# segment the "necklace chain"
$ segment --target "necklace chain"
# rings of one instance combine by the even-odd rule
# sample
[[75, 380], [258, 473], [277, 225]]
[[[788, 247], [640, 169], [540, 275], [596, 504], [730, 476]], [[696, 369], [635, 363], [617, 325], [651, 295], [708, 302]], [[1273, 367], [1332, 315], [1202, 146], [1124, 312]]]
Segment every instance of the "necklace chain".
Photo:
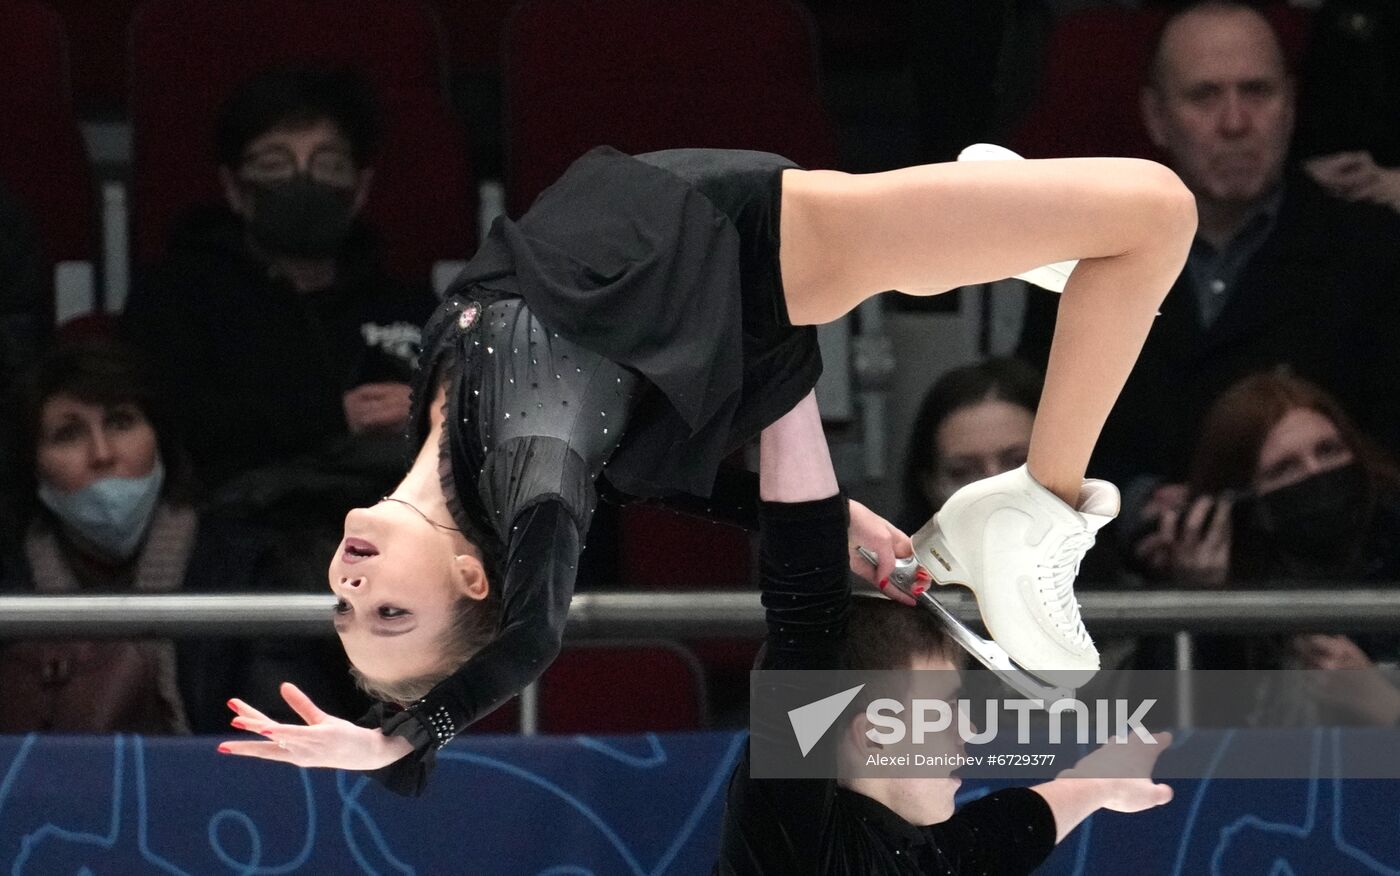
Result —
[[422, 511], [412, 504], [404, 500], [391, 496], [384, 496], [380, 501], [386, 501], [393, 502], [407, 506], [411, 509], [426, 522], [430, 525], [436, 528], [448, 531], [460, 533], [460, 529], [456, 527], [450, 526], [436, 522], [431, 519]]

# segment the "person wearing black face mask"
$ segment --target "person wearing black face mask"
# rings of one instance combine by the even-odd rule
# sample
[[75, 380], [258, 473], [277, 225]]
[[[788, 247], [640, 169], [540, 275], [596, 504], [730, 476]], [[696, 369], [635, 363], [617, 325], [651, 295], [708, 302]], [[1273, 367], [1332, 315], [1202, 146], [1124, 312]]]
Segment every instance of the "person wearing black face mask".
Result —
[[[1143, 557], [1180, 586], [1282, 587], [1341, 581], [1395, 581], [1400, 572], [1400, 474], [1356, 427], [1338, 403], [1314, 384], [1282, 373], [1263, 373], [1242, 379], [1217, 399], [1205, 421], [1193, 463], [1191, 489], [1194, 498], [1166, 512]], [[1400, 656], [1400, 642], [1393, 636], [1310, 635], [1275, 637], [1199, 637], [1199, 661], [1204, 668], [1258, 668], [1366, 669]], [[1366, 680], [1366, 690], [1337, 691], [1336, 704], [1369, 722], [1391, 724], [1400, 719], [1400, 693], [1379, 677], [1360, 673], [1329, 673], [1330, 677]]]
[[248, 206], [248, 235], [264, 251], [302, 259], [331, 259], [337, 254], [350, 232], [356, 198], [355, 189], [323, 183], [305, 172], [284, 181], [267, 183], [245, 183], [240, 191]]
[[298, 131], [292, 127], [270, 131], [251, 142], [243, 151], [236, 171], [222, 174], [229, 203], [244, 221], [249, 243], [275, 264], [293, 262], [334, 262], [354, 228], [353, 223], [367, 193], [371, 170], [360, 166], [336, 124], [326, 119]]
[[1356, 461], [1310, 475], [1298, 481], [1254, 497], [1237, 500], [1232, 516], [1235, 533], [1236, 569], [1241, 572], [1256, 571], [1269, 577], [1301, 579], [1329, 575], [1357, 575], [1365, 572], [1361, 551], [1367, 534], [1363, 526], [1372, 498], [1366, 470]]
[[308, 507], [337, 522], [347, 509], [384, 493], [401, 461], [391, 439], [407, 425], [410, 375], [420, 340], [420, 327], [436, 305], [426, 277], [409, 284], [389, 275], [376, 256], [372, 235], [360, 217], [373, 181], [378, 112], [367, 86], [357, 75], [292, 66], [270, 70], [247, 81], [227, 100], [219, 119], [216, 141], [224, 206], [193, 209], [175, 231], [166, 261], [155, 270], [140, 272], [123, 321], [127, 336], [158, 362], [187, 431], [190, 452], [201, 480], [234, 505], [296, 521]]

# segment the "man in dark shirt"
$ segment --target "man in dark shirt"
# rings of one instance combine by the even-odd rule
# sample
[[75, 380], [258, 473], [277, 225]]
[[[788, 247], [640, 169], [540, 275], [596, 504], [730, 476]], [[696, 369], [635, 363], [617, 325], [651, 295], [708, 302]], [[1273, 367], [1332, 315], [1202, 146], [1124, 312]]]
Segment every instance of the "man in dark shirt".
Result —
[[[1277, 35], [1260, 12], [1234, 0], [1193, 2], [1172, 14], [1163, 27], [1142, 96], [1143, 119], [1154, 142], [1196, 197], [1200, 226], [1185, 269], [1168, 298], [1102, 434], [1092, 469], [1125, 487], [1125, 518], [1131, 516], [1134, 494], [1147, 495], [1149, 481], [1183, 482], [1201, 419], [1218, 394], [1247, 373], [1282, 365], [1320, 384], [1344, 401], [1369, 432], [1392, 449], [1400, 449], [1400, 418], [1392, 401], [1400, 360], [1389, 340], [1400, 296], [1400, 219], [1382, 208], [1340, 201], [1304, 175], [1287, 173], [1288, 146], [1294, 127], [1294, 85]], [[1044, 365], [1054, 327], [1055, 297], [1031, 291], [1020, 353], [1034, 364]]]
[[400, 434], [408, 417], [410, 371], [418, 350], [421, 326], [437, 304], [425, 280], [416, 286], [391, 278], [375, 256], [370, 233], [358, 218], [370, 191], [379, 114], [364, 80], [347, 72], [293, 67], [274, 69], [253, 77], [235, 92], [220, 111], [216, 141], [226, 205], [192, 210], [176, 228], [164, 264], [139, 282], [123, 320], [127, 334], [160, 364], [186, 431], [185, 438], [201, 482], [216, 489], [238, 475], [318, 454], [326, 471], [353, 469], [375, 437]]
[[[748, 751], [737, 767], [728, 789], [718, 874], [881, 874], [1028, 873], [1041, 863], [1057, 842], [1097, 808], [1134, 812], [1170, 801], [1171, 789], [1145, 778], [1081, 778], [1085, 775], [1148, 775], [1162, 746], [1133, 741], [1102, 748], [1056, 779], [1033, 788], [1008, 788], [952, 812], [957, 778], [752, 779]], [[769, 632], [759, 666], [765, 670], [894, 669], [956, 669], [957, 651], [931, 614], [881, 599], [853, 599], [849, 585], [848, 510], [835, 479], [814, 398], [810, 396], [762, 434], [760, 449], [760, 565]], [[844, 754], [862, 748], [859, 715], [839, 738]], [[753, 733], [790, 733], [786, 727], [755, 726]], [[882, 551], [903, 539], [886, 538]]]

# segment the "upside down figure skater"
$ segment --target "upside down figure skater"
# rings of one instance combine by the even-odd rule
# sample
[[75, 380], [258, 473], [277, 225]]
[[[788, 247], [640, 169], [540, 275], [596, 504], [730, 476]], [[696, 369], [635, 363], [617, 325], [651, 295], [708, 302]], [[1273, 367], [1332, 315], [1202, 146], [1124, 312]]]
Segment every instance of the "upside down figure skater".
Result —
[[1195, 227], [1194, 199], [1172, 172], [1155, 163], [1125, 158], [937, 164], [863, 175], [804, 170], [770, 153], [679, 149], [632, 157], [604, 147], [582, 156], [517, 222], [500, 219], [426, 328], [409, 433], [417, 456], [401, 484], [381, 503], [347, 515], [344, 542], [328, 568], [338, 632], [361, 685], [381, 702], [362, 727], [325, 714], [289, 685], [283, 693], [308, 726], [279, 724], [237, 700], [235, 724], [269, 740], [226, 743], [220, 750], [303, 765], [367, 770], [401, 794], [421, 791], [437, 749], [539, 676], [557, 654], [599, 475], [630, 494], [709, 493], [721, 459], [789, 411], [813, 389], [821, 368], [815, 329], [886, 289], [926, 295], [1078, 259], [1064, 291], [1027, 466], [959, 490], [914, 541], [855, 502], [851, 506], [851, 568], [878, 585], [911, 553], [937, 583], [960, 583], [973, 590], [991, 635], [1021, 668], [1092, 675], [1099, 657], [1079, 618], [1072, 581], [1095, 530], [1117, 512], [1117, 490], [1083, 478], [1091, 451], [1165, 295], [1183, 265]]

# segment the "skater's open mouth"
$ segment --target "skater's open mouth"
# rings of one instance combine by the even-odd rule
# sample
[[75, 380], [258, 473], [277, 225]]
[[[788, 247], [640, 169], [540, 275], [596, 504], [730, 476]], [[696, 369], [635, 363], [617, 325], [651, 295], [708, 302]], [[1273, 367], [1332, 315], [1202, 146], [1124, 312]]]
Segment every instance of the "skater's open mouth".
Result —
[[379, 551], [372, 543], [362, 539], [350, 537], [345, 539], [343, 546], [342, 558], [344, 562], [353, 564], [378, 555]]

